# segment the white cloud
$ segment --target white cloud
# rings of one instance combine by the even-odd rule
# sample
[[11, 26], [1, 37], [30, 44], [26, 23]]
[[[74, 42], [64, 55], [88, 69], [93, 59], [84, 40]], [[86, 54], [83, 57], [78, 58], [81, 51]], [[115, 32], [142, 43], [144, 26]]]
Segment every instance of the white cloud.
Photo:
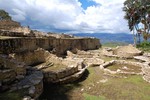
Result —
[[81, 7], [81, 3], [77, 0], [26, 0], [10, 0], [0, 0], [0, 9], [4, 9], [10, 13], [14, 20], [15, 20], [19, 21], [25, 25], [31, 24], [29, 25], [33, 28], [34, 28], [52, 31], [73, 32], [88, 32], [92, 33], [97, 32], [95, 33], [106, 32], [116, 33], [123, 32], [129, 32], [128, 29], [126, 21], [123, 18], [124, 15], [122, 11], [123, 2], [126, 0], [92, 0], [98, 4], [98, 5], [89, 7], [85, 10]]
[[80, 14], [77, 18], [76, 23], [80, 24], [81, 22], [85, 22], [89, 25], [90, 25], [94, 32], [109, 32], [114, 33], [129, 32], [127, 25], [127, 22], [123, 19], [124, 13], [122, 10], [124, 0], [92, 0], [99, 4], [98, 6], [91, 6], [86, 9], [88, 10], [85, 10], [85, 14]]

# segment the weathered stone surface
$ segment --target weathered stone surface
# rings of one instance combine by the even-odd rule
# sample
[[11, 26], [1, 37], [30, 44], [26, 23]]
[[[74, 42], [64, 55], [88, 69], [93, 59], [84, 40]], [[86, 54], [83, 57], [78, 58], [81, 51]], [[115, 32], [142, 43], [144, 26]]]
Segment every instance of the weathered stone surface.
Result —
[[32, 51], [26, 52], [25, 52], [13, 54], [13, 58], [14, 58], [19, 62], [23, 62], [27, 65], [31, 65], [38, 64], [45, 62], [46, 62], [48, 55], [49, 57], [49, 52], [41, 48], [38, 48], [38, 49], [31, 52]]
[[82, 61], [83, 62], [88, 66], [98, 66], [104, 63], [104, 60], [100, 59], [100, 50], [95, 51], [97, 50], [91, 51], [93, 50], [89, 51], [87, 51], [75, 50], [78, 52], [76, 53], [75, 54], [69, 51], [67, 51], [67, 58], [69, 61], [73, 61], [71, 60], [78, 62]]
[[33, 99], [29, 96], [24, 96], [22, 100], [35, 100]]
[[103, 60], [99, 58], [85, 58], [84, 62], [89, 66], [98, 66], [104, 63], [104, 60]]
[[150, 66], [148, 65], [144, 65], [146, 66], [142, 67], [143, 77], [144, 80], [150, 83]]
[[135, 59], [145, 62], [150, 62], [150, 57], [144, 56], [134, 56], [134, 60]]
[[145, 64], [137, 62], [134, 62], [122, 60], [114, 60], [107, 62], [101, 65], [100, 64], [100, 68], [104, 70], [104, 71], [109, 73], [112, 74], [120, 73], [120, 74], [124, 73], [123, 74], [138, 75], [141, 75], [143, 73], [141, 72], [128, 71], [130, 72], [126, 71], [129, 70], [125, 67], [127, 66], [125, 66], [121, 69], [125, 69], [125, 71], [118, 69], [115, 71], [113, 71], [107, 68], [108, 67], [114, 64], [124, 65], [124, 64], [127, 65], [136, 66], [141, 68], [140, 71], [144, 66], [145, 68]]
[[44, 76], [44, 78], [46, 82], [54, 83], [58, 81], [57, 80], [67, 77], [76, 73], [79, 71], [78, 68], [78, 66], [74, 66], [76, 67], [68, 67], [61, 69], [61, 68], [55, 71], [48, 71], [44, 72], [43, 70]]
[[3, 84], [7, 84], [15, 80], [16, 76], [15, 71], [12, 69], [6, 69], [4, 70], [0, 70], [0, 80]]
[[17, 89], [21, 89], [25, 88], [29, 89], [28, 95], [32, 97], [32, 98], [36, 98], [40, 96], [40, 95], [43, 91], [43, 75], [41, 71], [34, 71], [31, 75], [27, 76], [21, 81], [16, 85]]
[[0, 49], [0, 53], [4, 53], [8, 54], [12, 53], [16, 53], [28, 51], [32, 51], [37, 49], [38, 48], [42, 48], [47, 50], [51, 50], [55, 49], [55, 52], [52, 52], [58, 55], [62, 55], [66, 54], [67, 50], [74, 50], [76, 48], [80, 50], [84, 50], [97, 49], [100, 47], [100, 43], [98, 39], [88, 38], [78, 38], [68, 39], [70, 38], [64, 39], [59, 39], [43, 38], [12, 38], [10, 39], [0, 39], [0, 47], [3, 47], [1, 48]]
[[[42, 70], [44, 74], [44, 78], [45, 82], [55, 83], [60, 82], [60, 83], [64, 83], [75, 80], [76, 79], [71, 80], [74, 75], [78, 73], [83, 69], [85, 68], [85, 63], [84, 65], [83, 60], [75, 60], [71, 58], [64, 58], [66, 59], [59, 58], [55, 56], [51, 55], [48, 60], [48, 61], [52, 61], [54, 64], [54, 66], [51, 67], [55, 67], [55, 65], [55, 63], [57, 67], [58, 62], [60, 67], [61, 68], [57, 68], [54, 70], [52, 69], [47, 67], [46, 69], [42, 69]], [[67, 66], [65, 67], [61, 67], [61, 65], [63, 66]], [[80, 77], [76, 77], [77, 80]], [[71, 77], [69, 79], [69, 76], [73, 76]]]
[[66, 77], [59, 79], [53, 82], [56, 83], [67, 83], [72, 82], [80, 78], [83, 74], [87, 67], [86, 67], [82, 69], [76, 73]]
[[133, 56], [137, 56], [142, 54], [142, 51], [139, 50], [131, 45], [127, 45], [129, 46], [121, 46], [113, 50], [113, 54], [119, 56], [119, 57], [132, 58]]
[[144, 52], [143, 56], [150, 57], [150, 53]]
[[14, 70], [16, 75], [25, 75], [26, 73], [26, 71], [25, 64], [17, 61], [14, 59], [10, 58], [6, 55], [0, 55], [0, 61], [3, 66], [2, 70], [5, 69], [13, 69]]
[[112, 56], [113, 54], [113, 50], [110, 48], [104, 48], [103, 47], [102, 54], [108, 56]]
[[13, 28], [20, 27], [21, 26], [20, 23], [17, 22], [12, 20], [0, 20], [0, 29], [11, 30]]
[[144, 53], [131, 45], [127, 45], [129, 46], [121, 46], [117, 47], [114, 49], [108, 48], [104, 48], [102, 51], [102, 55], [108, 56], [108, 57], [123, 58], [133, 58], [135, 56], [143, 55], [141, 54]]

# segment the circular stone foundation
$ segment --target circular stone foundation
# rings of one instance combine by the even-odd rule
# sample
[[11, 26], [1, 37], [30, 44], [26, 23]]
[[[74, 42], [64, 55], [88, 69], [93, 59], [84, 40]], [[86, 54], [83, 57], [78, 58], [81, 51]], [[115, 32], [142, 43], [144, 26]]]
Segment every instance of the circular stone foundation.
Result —
[[122, 60], [113, 60], [108, 62], [107, 62], [101, 65], [100, 66], [101, 69], [104, 69], [104, 71], [110, 74], [119, 74], [134, 75], [143, 75], [143, 70], [141, 70], [147, 66], [147, 65], [143, 63], [135, 62], [128, 61]]

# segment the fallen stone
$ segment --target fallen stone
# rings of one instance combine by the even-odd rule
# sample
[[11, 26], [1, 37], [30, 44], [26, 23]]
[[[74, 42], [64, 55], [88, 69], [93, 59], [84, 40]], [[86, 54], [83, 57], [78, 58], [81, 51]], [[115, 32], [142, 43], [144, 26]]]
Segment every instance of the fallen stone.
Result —
[[34, 86], [33, 86], [29, 88], [29, 94], [32, 95], [34, 94], [36, 90]]
[[29, 96], [24, 96], [22, 100], [30, 100], [33, 99]]
[[134, 59], [139, 60], [145, 62], [150, 62], [150, 57], [144, 56], [134, 56]]

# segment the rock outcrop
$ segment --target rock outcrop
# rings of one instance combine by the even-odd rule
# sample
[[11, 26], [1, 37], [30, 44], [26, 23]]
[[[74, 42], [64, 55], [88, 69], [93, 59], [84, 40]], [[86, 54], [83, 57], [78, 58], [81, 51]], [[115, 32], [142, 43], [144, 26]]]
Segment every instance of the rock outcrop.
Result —
[[146, 66], [142, 68], [143, 76], [144, 80], [150, 83], [150, 66], [146, 65]]
[[129, 46], [122, 46], [117, 48], [113, 50], [113, 54], [118, 56], [121, 57], [132, 58], [133, 56], [137, 56], [142, 54], [142, 51], [139, 50], [131, 45], [127, 45]]
[[17, 28], [21, 26], [20, 23], [17, 22], [12, 20], [0, 20], [0, 29], [3, 30], [1, 29], [6, 30], [12, 30], [13, 28]]
[[108, 48], [104, 48], [103, 51], [103, 55], [105, 55], [109, 57], [125, 58], [133, 58], [135, 56], [143, 55], [141, 54], [144, 53], [131, 45], [127, 45], [129, 46], [121, 46], [117, 47], [114, 49]]

